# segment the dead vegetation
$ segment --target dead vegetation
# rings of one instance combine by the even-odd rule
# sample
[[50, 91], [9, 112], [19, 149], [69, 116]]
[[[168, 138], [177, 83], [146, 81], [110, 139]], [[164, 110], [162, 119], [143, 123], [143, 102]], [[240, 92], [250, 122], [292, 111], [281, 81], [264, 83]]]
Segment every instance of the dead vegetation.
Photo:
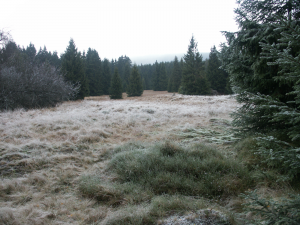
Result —
[[[0, 188], [0, 224], [167, 224], [165, 219], [171, 216], [189, 218], [194, 221], [201, 221], [196, 215], [217, 215], [224, 223], [218, 224], [235, 224], [239, 219], [233, 219], [231, 209], [239, 211], [242, 201], [236, 196], [239, 191], [247, 189], [252, 178], [242, 161], [236, 161], [236, 154], [231, 144], [236, 140], [229, 132], [231, 118], [229, 114], [238, 106], [232, 96], [186, 96], [164, 92], [145, 91], [143, 97], [126, 98], [122, 100], [109, 100], [108, 96], [92, 97], [82, 101], [66, 102], [54, 108], [35, 110], [21, 110], [0, 112], [0, 173], [1, 177]], [[219, 182], [219, 189], [211, 185], [209, 179]], [[198, 181], [196, 169], [203, 172]], [[209, 171], [210, 166], [215, 165], [215, 172]], [[212, 177], [205, 177], [203, 173], [212, 173]], [[180, 161], [186, 157], [189, 161], [185, 164]], [[197, 163], [190, 154], [199, 157]], [[202, 151], [211, 153], [201, 157]], [[165, 142], [173, 144], [163, 147]], [[201, 179], [206, 180], [201, 187]], [[231, 164], [230, 160], [234, 161], [234, 169]]]

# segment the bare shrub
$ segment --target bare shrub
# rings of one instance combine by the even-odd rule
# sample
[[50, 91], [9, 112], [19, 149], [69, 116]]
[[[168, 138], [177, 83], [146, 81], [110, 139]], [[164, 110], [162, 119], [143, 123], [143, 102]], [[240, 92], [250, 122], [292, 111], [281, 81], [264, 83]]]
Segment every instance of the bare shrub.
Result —
[[8, 63], [1, 66], [0, 73], [0, 110], [14, 109], [19, 108], [31, 108], [52, 107], [56, 105], [57, 103], [71, 99], [77, 93], [79, 88], [78, 85], [74, 85], [65, 81], [59, 70], [47, 63], [35, 65], [25, 60], [20, 59], [16, 56], [13, 56]]

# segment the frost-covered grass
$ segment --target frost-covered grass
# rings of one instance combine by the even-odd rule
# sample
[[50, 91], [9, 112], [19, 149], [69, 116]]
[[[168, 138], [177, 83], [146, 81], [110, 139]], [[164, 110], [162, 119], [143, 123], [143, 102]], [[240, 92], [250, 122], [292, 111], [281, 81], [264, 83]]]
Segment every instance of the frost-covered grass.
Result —
[[[0, 224], [127, 224], [152, 224], [168, 216], [203, 209], [213, 208], [230, 216], [230, 211], [223, 207], [228, 203], [232, 208], [241, 206], [241, 201], [237, 196], [238, 192], [248, 187], [244, 177], [238, 177], [239, 167], [244, 168], [241, 161], [230, 164], [230, 160], [238, 160], [231, 144], [236, 140], [230, 133], [230, 114], [238, 105], [232, 96], [186, 96], [164, 92], [146, 91], [142, 97], [126, 98], [122, 100], [109, 100], [108, 96], [95, 97], [82, 101], [66, 102], [54, 108], [0, 112]], [[180, 171], [169, 182], [170, 188], [158, 187], [159, 182], [160, 177], [150, 176], [141, 177], [134, 175], [132, 180], [123, 178], [129, 174], [128, 170], [134, 170], [134, 162], [127, 162], [123, 165], [116, 163], [123, 154], [136, 159], [144, 172], [146, 171], [145, 164], [137, 154], [139, 147], [143, 147], [154, 164], [163, 159], [154, 152], [151, 156], [151, 149], [167, 142], [185, 151], [183, 155], [176, 157], [177, 162], [172, 162], [172, 157], [157, 167], [155, 173], [161, 173], [161, 183], [167, 178], [162, 170], [170, 174], [180, 167]], [[218, 177], [218, 182], [223, 184], [222, 195], [210, 194], [214, 189], [204, 186], [203, 192], [194, 190], [192, 185], [197, 185], [197, 177], [184, 175], [191, 174], [187, 169], [203, 169], [203, 173], [210, 172], [206, 165], [193, 166], [193, 158], [189, 157], [190, 163], [183, 165], [180, 160], [195, 145], [206, 145], [220, 156], [213, 177]], [[149, 178], [158, 183], [151, 188], [151, 181], [145, 181]], [[207, 157], [207, 162], [215, 160], [213, 154]], [[190, 186], [179, 183], [183, 180], [190, 181]], [[123, 166], [127, 171], [119, 170]]]

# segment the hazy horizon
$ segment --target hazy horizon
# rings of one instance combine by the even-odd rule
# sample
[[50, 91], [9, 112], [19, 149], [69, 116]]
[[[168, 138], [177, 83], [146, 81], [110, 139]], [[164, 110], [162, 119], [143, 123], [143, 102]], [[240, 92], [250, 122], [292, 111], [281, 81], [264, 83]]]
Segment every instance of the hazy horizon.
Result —
[[97, 50], [101, 59], [114, 59], [125, 54], [136, 61], [136, 63], [153, 61], [143, 61], [144, 55], [154, 56], [184, 54], [187, 50], [192, 34], [198, 44], [198, 52], [209, 52], [212, 46], [217, 46], [226, 40], [220, 31], [237, 31], [238, 27], [234, 19], [234, 10], [237, 6], [236, 0], [212, 0], [208, 1], [200, 0], [142, 0], [113, 0], [107, 1], [95, 0], [81, 1], [77, 0], [73, 1], [67, 0], [62, 1], [56, 0], [49, 1], [31, 0], [14, 0], [12, 1], [3, 1], [1, 5], [2, 9], [0, 16], [1, 25], [0, 30], [10, 31], [13, 39], [18, 45], [26, 47], [31, 43], [36, 47], [37, 51], [45, 46], [49, 52], [57, 51], [59, 55], [65, 52], [71, 37], [79, 51], [86, 51], [90, 48]]
[[[180, 59], [187, 53], [180, 53], [176, 54], [170, 54], [154, 55], [142, 56], [134, 57], [130, 57], [129, 55], [125, 55], [127, 56], [130, 58], [133, 64], [141, 65], [141, 64], [145, 65], [146, 64], [154, 64], [157, 59], [157, 61], [158, 63], [163, 62], [167, 62], [174, 61], [175, 56], [177, 56], [177, 57], [180, 62]], [[203, 60], [208, 59], [209, 57], [209, 52], [202, 52], [204, 53], [199, 53], [203, 56]]]

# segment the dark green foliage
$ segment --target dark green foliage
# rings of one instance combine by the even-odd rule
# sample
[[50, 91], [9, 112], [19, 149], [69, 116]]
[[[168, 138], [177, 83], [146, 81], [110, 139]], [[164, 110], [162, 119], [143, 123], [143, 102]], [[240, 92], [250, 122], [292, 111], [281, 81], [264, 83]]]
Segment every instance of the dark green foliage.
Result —
[[205, 74], [204, 62], [202, 62], [202, 57], [199, 53], [197, 48], [197, 44], [195, 41], [193, 36], [192, 36], [188, 50], [187, 54], [185, 55], [184, 56], [185, 63], [184, 63], [180, 93], [188, 95], [205, 95], [210, 94], [210, 86]]
[[112, 59], [110, 63], [110, 74], [114, 74], [116, 63], [117, 65], [117, 61], [113, 59]]
[[93, 49], [89, 48], [87, 52], [86, 59], [85, 68], [86, 66], [86, 74], [89, 84], [90, 96], [99, 96], [103, 94], [103, 88], [102, 79], [103, 81], [102, 75], [102, 71], [101, 60], [99, 56], [97, 51]]
[[110, 162], [108, 170], [117, 173], [119, 182], [132, 182], [151, 190], [156, 194], [173, 194], [177, 193], [195, 196], [199, 196], [216, 197], [224, 195], [230, 195], [238, 193], [248, 187], [251, 183], [251, 179], [246, 168], [233, 159], [226, 158], [219, 152], [209, 147], [202, 145], [195, 145], [192, 149], [188, 150], [166, 143], [165, 145], [157, 146], [148, 150], [142, 149], [137, 149], [130, 151], [122, 152], [115, 155]]
[[283, 1], [284, 0], [276, 1], [271, 0], [259, 1], [258, 0], [252, 1], [246, 0], [239, 1], [240, 5], [235, 11], [237, 15], [236, 19], [241, 29], [235, 33], [224, 32], [228, 41], [228, 45], [223, 45], [221, 55], [223, 66], [230, 74], [230, 81], [233, 89], [237, 94], [237, 100], [244, 105], [234, 114], [234, 119], [233, 124], [241, 130], [240, 134], [247, 136], [252, 133], [257, 136], [259, 147], [257, 152], [268, 166], [276, 168], [290, 179], [297, 179], [300, 173], [300, 157], [299, 153], [300, 141], [300, 113], [299, 109], [300, 105], [300, 89], [299, 85], [300, 79], [300, 62], [299, 64], [300, 50], [299, 38], [300, 32], [299, 26], [300, 10], [300, 2], [295, 0]]
[[[259, 198], [255, 191], [251, 192], [248, 192], [245, 194], [240, 195], [247, 200], [249, 201], [245, 204], [247, 211], [251, 212], [262, 217], [263, 224], [270, 225], [296, 225], [300, 224], [300, 195], [291, 195], [289, 199], [282, 199], [279, 201], [275, 201], [271, 199]], [[261, 224], [262, 220], [258, 220], [259, 224]]]
[[109, 60], [105, 58], [102, 64], [103, 65], [102, 67], [102, 71], [103, 79], [102, 84], [103, 90], [103, 94], [108, 95], [109, 95], [109, 93], [111, 82], [110, 64]]
[[167, 89], [167, 84], [168, 86], [167, 80], [167, 76], [166, 72], [165, 63], [162, 62], [158, 64], [158, 63], [156, 60], [155, 66], [155, 70], [153, 72], [152, 83], [153, 81], [153, 90], [156, 91], [166, 91]]
[[181, 74], [180, 67], [177, 56], [175, 56], [172, 72], [170, 75], [168, 85], [168, 92], [177, 92], [179, 88], [181, 81]]
[[219, 93], [223, 94], [227, 93], [227, 88], [226, 90], [228, 73], [222, 69], [220, 69], [221, 63], [221, 62], [218, 58], [218, 53], [215, 46], [212, 49], [211, 47], [211, 51], [209, 55], [208, 63], [206, 72], [208, 80], [210, 83], [212, 89], [217, 91]]
[[35, 58], [37, 52], [35, 47], [31, 42], [28, 47], [27, 45], [26, 51], [25, 49], [25, 52], [29, 59], [29, 61], [32, 61], [33, 62]]
[[127, 93], [128, 97], [137, 96], [141, 96], [143, 92], [143, 86], [142, 82], [141, 77], [138, 70], [136, 65], [134, 65], [132, 69], [131, 74], [129, 80], [129, 84], [127, 89]]
[[167, 74], [166, 70], [165, 63], [161, 62], [159, 65], [159, 69], [158, 86], [158, 90], [161, 91], [166, 91], [167, 89]]
[[180, 65], [178, 61], [178, 58], [175, 56], [173, 69], [169, 80], [169, 85], [168, 83], [169, 88], [168, 91], [171, 92], [178, 92], [179, 86], [180, 88], [182, 73]]
[[43, 50], [41, 47], [40, 49], [36, 55], [35, 58], [35, 62], [39, 64], [42, 63], [48, 62], [49, 63], [56, 68], [59, 68], [61, 65], [61, 61], [56, 51], [53, 52], [53, 55], [52, 53], [47, 51], [46, 46], [44, 46]]
[[130, 83], [129, 78], [130, 80], [130, 73], [131, 75], [130, 71], [131, 70], [130, 68], [131, 66], [128, 61], [125, 65], [124, 70], [124, 76], [123, 89], [124, 91], [128, 91], [126, 90], [128, 89], [130, 84], [128, 83]]
[[127, 92], [126, 91], [128, 85], [130, 73], [131, 63], [132, 63], [130, 59], [130, 58], [125, 55], [126, 56], [123, 56], [119, 57], [117, 62], [115, 62], [115, 69], [117, 66], [119, 74], [122, 81], [123, 92]]
[[118, 70], [119, 69], [115, 68], [114, 74], [113, 74], [111, 82], [110, 91], [110, 99], [122, 99], [122, 82], [118, 72]]
[[71, 82], [74, 84], [80, 84], [80, 88], [79, 92], [77, 96], [77, 99], [84, 99], [84, 97], [89, 95], [89, 92], [88, 81], [85, 74], [84, 66], [84, 62], [83, 60], [80, 52], [78, 52], [73, 39], [72, 38], [69, 42], [69, 46], [67, 48], [65, 52], [62, 56], [62, 70], [65, 75], [66, 80]]
[[159, 65], [157, 61], [155, 63], [155, 69], [153, 70], [152, 81], [152, 86], [154, 91], [158, 91], [159, 89], [159, 73], [160, 75]]
[[44, 46], [43, 50], [41, 47], [39, 50], [36, 56], [36, 61], [39, 63], [43, 63], [47, 61], [50, 62], [51, 54], [52, 53], [48, 52], [46, 46]]

